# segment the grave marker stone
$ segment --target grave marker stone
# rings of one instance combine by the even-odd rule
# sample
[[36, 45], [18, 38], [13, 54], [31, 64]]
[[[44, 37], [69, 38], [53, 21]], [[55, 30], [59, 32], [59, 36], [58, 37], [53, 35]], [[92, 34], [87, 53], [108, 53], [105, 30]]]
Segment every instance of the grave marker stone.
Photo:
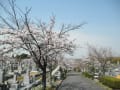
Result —
[[0, 83], [4, 82], [3, 81], [3, 70], [0, 69]]

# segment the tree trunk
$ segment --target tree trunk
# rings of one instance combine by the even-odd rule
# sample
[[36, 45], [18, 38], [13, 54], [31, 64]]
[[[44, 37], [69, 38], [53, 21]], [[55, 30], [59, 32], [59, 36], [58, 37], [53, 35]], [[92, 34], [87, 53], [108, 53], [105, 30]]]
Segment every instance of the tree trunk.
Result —
[[52, 87], [52, 68], [50, 68], [50, 84]]
[[106, 71], [104, 67], [103, 69], [103, 76], [105, 76], [105, 71]]
[[103, 69], [106, 69], [102, 66], [101, 65], [100, 72], [101, 70], [100, 76], [102, 76], [100, 77], [105, 76], [105, 70]]
[[42, 76], [42, 80], [43, 90], [46, 90], [46, 67], [44, 67]]

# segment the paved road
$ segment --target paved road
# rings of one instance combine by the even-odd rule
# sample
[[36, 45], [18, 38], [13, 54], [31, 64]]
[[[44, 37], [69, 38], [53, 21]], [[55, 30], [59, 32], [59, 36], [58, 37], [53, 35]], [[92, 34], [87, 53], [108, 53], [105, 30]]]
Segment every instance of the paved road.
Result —
[[72, 73], [69, 73], [67, 77], [61, 84], [58, 89], [59, 90], [106, 90], [104, 89], [95, 82], [84, 77], [79, 74], [81, 73], [70, 72]]

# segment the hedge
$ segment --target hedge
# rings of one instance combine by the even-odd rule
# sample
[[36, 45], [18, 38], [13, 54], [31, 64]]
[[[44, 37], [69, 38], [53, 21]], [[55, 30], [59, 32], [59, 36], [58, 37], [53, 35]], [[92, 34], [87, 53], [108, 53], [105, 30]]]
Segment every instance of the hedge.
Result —
[[120, 89], [120, 79], [118, 79], [114, 77], [109, 76], [105, 76], [103, 77], [102, 77], [99, 79], [100, 81], [101, 82], [105, 85], [111, 88], [116, 89]]
[[93, 78], [93, 75], [92, 75], [87, 72], [83, 72], [82, 75], [84, 75], [84, 76], [89, 78]]

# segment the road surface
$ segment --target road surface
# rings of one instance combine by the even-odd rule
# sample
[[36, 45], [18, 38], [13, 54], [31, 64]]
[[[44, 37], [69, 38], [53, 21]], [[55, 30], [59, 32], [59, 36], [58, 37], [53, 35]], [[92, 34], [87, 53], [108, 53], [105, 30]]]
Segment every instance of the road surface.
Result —
[[94, 81], [89, 79], [82, 76], [81, 75], [80, 73], [72, 72], [68, 74], [67, 77], [61, 84], [58, 88], [57, 90], [106, 90], [104, 88], [99, 85]]

